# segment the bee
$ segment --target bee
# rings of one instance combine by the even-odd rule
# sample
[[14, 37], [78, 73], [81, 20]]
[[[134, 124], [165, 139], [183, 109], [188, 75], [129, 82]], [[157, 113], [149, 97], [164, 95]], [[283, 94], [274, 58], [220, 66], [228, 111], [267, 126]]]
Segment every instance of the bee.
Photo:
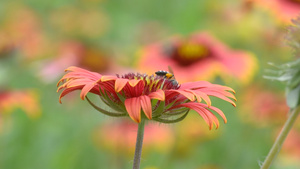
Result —
[[174, 86], [178, 86], [179, 84], [177, 80], [176, 80], [174, 75], [173, 72], [172, 68], [169, 66], [168, 67], [169, 71], [161, 70], [155, 72], [156, 75], [159, 76], [166, 78], [164, 79], [169, 79], [172, 83]]

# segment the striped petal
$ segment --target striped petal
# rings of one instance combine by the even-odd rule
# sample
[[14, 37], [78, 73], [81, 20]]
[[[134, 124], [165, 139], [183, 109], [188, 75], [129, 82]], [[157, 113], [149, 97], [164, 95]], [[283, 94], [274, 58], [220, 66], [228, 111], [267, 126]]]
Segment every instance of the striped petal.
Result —
[[129, 98], [125, 100], [124, 104], [127, 111], [131, 119], [138, 123], [140, 123], [141, 119], [141, 104], [140, 99], [136, 98], [138, 97], [132, 97], [134, 98]]
[[209, 107], [210, 105], [211, 107], [211, 101], [207, 94], [203, 92], [195, 90], [191, 90], [195, 93], [196, 98], [197, 96], [197, 101], [200, 102], [201, 102], [201, 99], [203, 99]]
[[188, 91], [184, 90], [168, 90], [175, 93], [178, 93], [184, 96], [191, 101], [195, 101], [195, 97], [194, 94]]
[[93, 89], [95, 86], [95, 82], [91, 82], [93, 83], [89, 83], [85, 85], [82, 89], [81, 94], [80, 92], [80, 97], [83, 101], [88, 92], [92, 91], [90, 90]]
[[117, 80], [116, 78], [115, 85], [115, 90], [117, 93], [121, 91], [125, 86], [129, 80], [127, 79], [118, 78]]
[[182, 107], [186, 107], [195, 110], [205, 121], [209, 126], [210, 130], [211, 129], [213, 124], [215, 124], [216, 128], [216, 130], [219, 126], [219, 122], [215, 115], [208, 109], [210, 109], [218, 113], [223, 119], [226, 124], [227, 120], [225, 116], [222, 111], [217, 108], [212, 106], [208, 107], [206, 104], [193, 102], [188, 102], [190, 103], [184, 103], [173, 107], [175, 108]]
[[152, 107], [150, 98], [147, 96], [140, 96], [139, 98], [141, 105], [142, 108], [145, 114], [148, 119], [152, 119]]
[[118, 78], [115, 76], [102, 76], [101, 78], [101, 82], [112, 81], [110, 80], [115, 80]]
[[212, 85], [212, 84], [206, 81], [198, 81], [196, 82], [189, 82], [181, 84], [180, 88], [181, 90], [188, 89], [193, 89], [205, 87]]
[[69, 67], [66, 69], [65, 68], [65, 72], [68, 71], [81, 72], [90, 72], [86, 70], [75, 66], [71, 66]]
[[59, 98], [59, 103], [63, 103], [61, 101], [62, 97], [63, 97], [69, 93], [74, 91], [77, 90], [82, 89], [82, 86], [76, 86], [78, 87], [68, 88], [64, 89], [60, 95]]
[[163, 101], [165, 100], [165, 94], [163, 90], [159, 89], [158, 90], [149, 94], [149, 97], [152, 99], [157, 99]]
[[134, 87], [141, 81], [143, 80], [138, 79], [140, 80], [132, 79], [130, 80], [129, 81], [129, 85], [133, 87]]

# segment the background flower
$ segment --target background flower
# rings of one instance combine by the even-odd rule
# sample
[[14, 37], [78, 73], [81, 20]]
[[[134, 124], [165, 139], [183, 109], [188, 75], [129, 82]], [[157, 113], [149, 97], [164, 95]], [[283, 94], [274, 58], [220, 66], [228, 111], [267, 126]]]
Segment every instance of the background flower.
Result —
[[287, 113], [289, 109], [286, 103], [284, 94], [283, 92], [277, 93], [275, 89], [271, 90], [272, 89], [264, 90], [261, 84], [259, 85], [255, 85], [249, 86], [247, 90], [240, 98], [242, 102], [249, 103], [240, 106], [239, 114], [243, 121], [262, 127], [273, 125], [279, 125], [283, 123], [287, 116]]
[[299, 13], [300, 9], [300, 2], [297, 0], [275, 0], [271, 1], [265, 0], [253, 0], [254, 3], [259, 5], [259, 6], [264, 8], [268, 10], [273, 14], [275, 15], [275, 17], [282, 21], [286, 23], [290, 23], [291, 19], [293, 19], [297, 17]]
[[30, 90], [26, 90], [12, 91], [2, 90], [0, 93], [0, 111], [2, 115], [13, 112], [15, 108], [20, 108], [31, 118], [36, 118], [40, 116], [41, 114], [40, 106], [39, 106], [37, 94], [36, 92]]
[[[186, 38], [176, 37], [166, 42], [153, 44], [145, 47], [142, 51], [142, 55], [139, 64], [139, 69], [149, 72], [156, 70], [166, 69], [169, 66], [176, 70], [175, 75], [177, 79], [181, 82], [193, 81], [201, 79], [212, 80], [218, 76], [222, 77], [224, 81], [235, 80], [244, 83], [248, 83], [253, 76], [257, 68], [257, 61], [249, 52], [229, 49], [226, 45], [217, 40], [208, 33], [204, 32], [198, 32]], [[185, 72], [190, 72], [188, 77]]]

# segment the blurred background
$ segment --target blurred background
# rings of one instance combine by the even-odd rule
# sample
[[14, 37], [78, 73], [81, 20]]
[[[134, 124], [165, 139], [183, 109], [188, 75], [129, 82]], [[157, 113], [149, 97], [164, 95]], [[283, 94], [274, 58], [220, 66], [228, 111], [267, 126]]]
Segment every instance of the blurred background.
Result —
[[[186, 119], [176, 124], [167, 125], [149, 122], [145, 130], [145, 138], [141, 165], [142, 169], [234, 169], [238, 168], [249, 169], [259, 168], [259, 163], [263, 161], [287, 117], [288, 108], [285, 101], [284, 84], [263, 79], [266, 69], [272, 68], [267, 62], [279, 64], [294, 60], [291, 48], [288, 47], [284, 37], [287, 32], [287, 28], [300, 10], [300, 2], [296, 0], [274, 0], [270, 2], [266, 0], [201, 0], [176, 0], [172, 1], [146, 0], [142, 1], [136, 0], [115, 1], [103, 0], [54, 0], [50, 1], [30, 0], [18, 1], [0, 0], [0, 169], [123, 169], [131, 168], [134, 149], [137, 126], [129, 120], [109, 117], [98, 112], [79, 98], [79, 92], [74, 92], [62, 100], [63, 104], [59, 104], [56, 83], [64, 75], [64, 69], [70, 66], [78, 66], [103, 74], [123, 74], [131, 72], [137, 72], [153, 74], [156, 70], [167, 70], [168, 64], [172, 67], [179, 84], [189, 81], [204, 80], [232, 87], [235, 91], [238, 100], [236, 109], [223, 100], [213, 99], [213, 105], [223, 110], [228, 120], [227, 124], [222, 123], [219, 129], [210, 131], [202, 118], [194, 112], [190, 113]], [[272, 169], [300, 169], [300, 120], [288, 137]]]

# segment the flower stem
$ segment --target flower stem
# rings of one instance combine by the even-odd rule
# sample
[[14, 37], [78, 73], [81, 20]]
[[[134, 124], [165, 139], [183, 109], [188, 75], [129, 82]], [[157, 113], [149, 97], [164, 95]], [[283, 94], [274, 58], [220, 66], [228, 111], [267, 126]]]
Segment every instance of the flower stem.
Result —
[[285, 123], [281, 131], [272, 147], [265, 160], [260, 169], [269, 169], [270, 166], [273, 161], [279, 152], [287, 136], [299, 114], [300, 107], [296, 107], [298, 108], [291, 109], [289, 114], [290, 114], [288, 119]]
[[142, 118], [140, 123], [138, 124], [138, 128], [136, 142], [135, 152], [133, 164], [133, 169], [139, 169], [140, 167], [140, 163], [142, 150], [143, 140], [144, 132], [145, 120], [146, 119]]

